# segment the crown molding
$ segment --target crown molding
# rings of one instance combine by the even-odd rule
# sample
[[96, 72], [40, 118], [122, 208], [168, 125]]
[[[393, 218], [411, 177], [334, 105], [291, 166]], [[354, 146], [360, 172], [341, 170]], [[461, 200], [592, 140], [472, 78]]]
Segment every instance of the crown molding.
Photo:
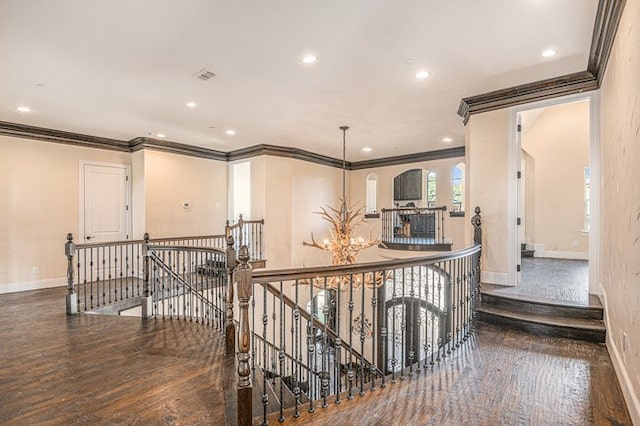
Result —
[[463, 119], [465, 126], [472, 114], [485, 112], [557, 97], [598, 89], [597, 79], [593, 74], [587, 71], [580, 72], [499, 90], [462, 99], [459, 106], [458, 113]]
[[[125, 152], [134, 152], [147, 149], [220, 161], [233, 161], [265, 155], [296, 159], [330, 167], [343, 168], [343, 160], [295, 148], [263, 144], [232, 151], [227, 153], [215, 150], [168, 141], [145, 137], [138, 137], [129, 141], [125, 141], [63, 131], [15, 123], [0, 121], [0, 135], [4, 135], [49, 142], [59, 143], [77, 146], [120, 151]], [[465, 156], [464, 146], [448, 149], [354, 162], [345, 161], [344, 165], [347, 170], [354, 170], [457, 157]]]
[[167, 141], [144, 137], [137, 137], [128, 142], [130, 152], [135, 152], [144, 149], [149, 149], [176, 154], [185, 155], [201, 158], [223, 161], [227, 161], [227, 154], [221, 151], [214, 150], [205, 148]]
[[587, 69], [584, 71], [490, 92], [461, 99], [457, 114], [463, 118], [463, 124], [467, 124], [472, 114], [485, 112], [552, 98], [593, 90], [597, 90], [600, 86], [622, 14], [626, 0], [599, 0], [593, 32]]
[[[343, 164], [342, 160], [327, 156], [306, 151], [301, 149], [271, 145], [263, 144], [236, 150], [227, 153], [227, 161], [232, 161], [265, 155], [275, 156], [296, 159], [332, 167], [342, 168]], [[346, 168], [350, 169], [351, 163], [346, 161]]]
[[130, 152], [129, 143], [125, 141], [63, 131], [4, 121], [0, 121], [0, 134], [10, 136], [49, 142], [53, 142], [78, 146], [128, 152]]
[[613, 45], [626, 0], [601, 0], [598, 5], [591, 45], [587, 70], [596, 76], [599, 87], [604, 75], [608, 61]]
[[395, 165], [443, 159], [459, 157], [465, 157], [465, 146], [457, 147], [433, 151], [412, 154], [390, 157], [368, 160], [354, 162], [350, 163], [349, 170], [356, 170]]

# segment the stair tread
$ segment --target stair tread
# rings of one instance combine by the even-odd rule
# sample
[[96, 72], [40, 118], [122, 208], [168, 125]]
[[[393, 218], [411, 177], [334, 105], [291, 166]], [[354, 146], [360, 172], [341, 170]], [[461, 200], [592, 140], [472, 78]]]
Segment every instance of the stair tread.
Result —
[[481, 292], [482, 295], [488, 295], [494, 297], [502, 298], [518, 302], [537, 304], [551, 306], [589, 310], [598, 310], [602, 312], [603, 308], [600, 302], [596, 299], [590, 300], [589, 305], [581, 304], [569, 301], [545, 299], [534, 296], [505, 293], [501, 292], [498, 290], [486, 288], [487, 284], [481, 284], [482, 287]]
[[605, 331], [605, 327], [604, 322], [600, 320], [576, 318], [570, 318], [554, 316], [516, 312], [503, 309], [480, 305], [478, 311], [494, 315], [530, 322], [561, 327], [568, 327], [578, 329]]

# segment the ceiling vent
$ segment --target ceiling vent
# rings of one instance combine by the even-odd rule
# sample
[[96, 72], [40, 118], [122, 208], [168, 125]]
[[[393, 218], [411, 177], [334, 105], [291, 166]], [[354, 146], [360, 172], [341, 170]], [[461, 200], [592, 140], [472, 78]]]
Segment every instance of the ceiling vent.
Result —
[[193, 74], [192, 76], [204, 81], [206, 81], [216, 76], [213, 72], [209, 71], [204, 68], [202, 68], [202, 69]]

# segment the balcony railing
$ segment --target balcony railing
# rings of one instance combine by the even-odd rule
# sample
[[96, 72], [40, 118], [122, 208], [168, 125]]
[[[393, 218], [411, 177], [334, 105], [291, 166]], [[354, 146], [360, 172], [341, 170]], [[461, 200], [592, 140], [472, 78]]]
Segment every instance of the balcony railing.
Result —
[[382, 233], [381, 238], [383, 246], [390, 249], [436, 251], [451, 251], [451, 240], [446, 237], [445, 230], [445, 219], [446, 206], [440, 207], [428, 207], [424, 208], [410, 207], [387, 209], [382, 209]]
[[[233, 236], [236, 250], [242, 245], [249, 247], [252, 266], [257, 267], [265, 267], [263, 234], [264, 220], [243, 220], [241, 216], [237, 223], [231, 225], [227, 223], [225, 234], [161, 238], [150, 238], [145, 234], [148, 239], [119, 241], [100, 243], [75, 244], [72, 234], [68, 234], [65, 246], [65, 254], [67, 258], [67, 286], [70, 294], [74, 294], [74, 300], [67, 301], [67, 313], [98, 310], [104, 313], [116, 314], [139, 304], [143, 293], [143, 247], [145, 243], [157, 246], [173, 246], [225, 250], [227, 246], [227, 236]], [[206, 264], [199, 267], [207, 268]]]
[[[323, 407], [388, 384], [422, 370], [426, 371], [456, 350], [473, 333], [479, 294], [481, 241], [479, 208], [474, 219], [474, 246], [442, 255], [354, 265], [253, 272], [248, 262], [248, 252], [244, 247], [240, 249], [238, 266], [234, 269], [232, 282], [236, 285], [239, 305], [238, 358], [238, 424], [253, 423], [253, 380], [262, 380], [262, 425], [275, 420], [284, 421], [288, 416], [297, 417], [303, 409], [312, 413], [318, 407]], [[274, 408], [270, 395], [276, 399]]]

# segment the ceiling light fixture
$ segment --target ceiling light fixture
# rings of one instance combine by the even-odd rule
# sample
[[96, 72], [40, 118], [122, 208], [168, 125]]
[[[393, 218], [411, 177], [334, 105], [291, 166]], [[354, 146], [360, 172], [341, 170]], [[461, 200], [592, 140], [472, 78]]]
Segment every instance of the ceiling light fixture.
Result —
[[165, 138], [166, 136], [166, 135], [162, 133], [158, 133], [157, 132], [156, 137], [161, 138]]
[[556, 55], [556, 51], [552, 49], [545, 49], [541, 54], [541, 56], [546, 58], [555, 56]]
[[31, 112], [31, 109], [29, 107], [25, 106], [18, 106], [16, 109], [17, 111], [22, 112]]
[[417, 79], [425, 79], [429, 77], [430, 75], [430, 73], [428, 71], [422, 70], [417, 72], [412, 76]]
[[[332, 265], [348, 265], [356, 263], [356, 258], [361, 251], [370, 247], [380, 244], [380, 239], [375, 239], [370, 235], [368, 239], [361, 237], [355, 237], [354, 232], [364, 221], [364, 216], [361, 208], [357, 209], [347, 206], [346, 193], [346, 132], [350, 127], [342, 126], [338, 128], [343, 132], [342, 151], [342, 196], [339, 209], [328, 206], [316, 213], [332, 224], [330, 231], [330, 239], [326, 238], [319, 243], [311, 232], [311, 242], [303, 241], [303, 246], [308, 246], [331, 253]], [[364, 287], [369, 288], [377, 288], [391, 278], [391, 272], [384, 272], [380, 271], [373, 274], [360, 274], [328, 277], [324, 279], [313, 278], [301, 281], [302, 284], [312, 285], [318, 288], [336, 290], [347, 291]]]
[[443, 137], [442, 140], [444, 142], [449, 143], [453, 141], [454, 140], [450, 137]]
[[372, 152], [372, 148], [368, 146], [366, 146], [362, 148], [362, 151], [367, 152]]
[[318, 60], [317, 56], [316, 56], [312, 54], [307, 54], [309, 55], [306, 55], [300, 59], [300, 62], [304, 64], [313, 64], [317, 62]]
[[236, 133], [236, 131], [232, 129], [229, 129], [224, 132], [228, 135], [235, 135]]
[[190, 101], [186, 103], [186, 106], [190, 108], [194, 108], [198, 105], [195, 102], [191, 101]]

